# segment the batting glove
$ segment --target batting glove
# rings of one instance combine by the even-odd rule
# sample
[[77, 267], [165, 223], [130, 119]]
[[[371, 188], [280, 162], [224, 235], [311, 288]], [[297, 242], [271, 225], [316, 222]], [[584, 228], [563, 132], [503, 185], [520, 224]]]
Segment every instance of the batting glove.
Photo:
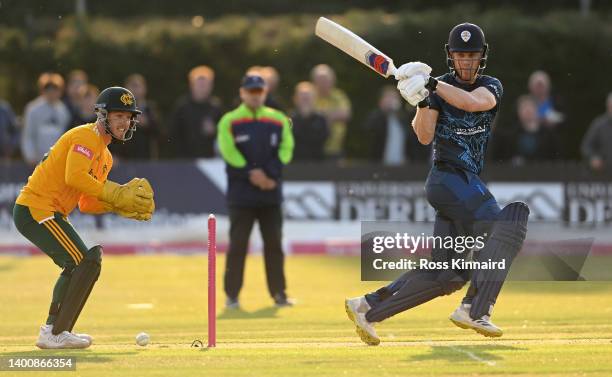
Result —
[[397, 87], [401, 95], [410, 105], [415, 106], [422, 101], [429, 95], [429, 91], [424, 87], [428, 80], [423, 76], [419, 75], [415, 75], [408, 79], [402, 80], [399, 81]]
[[429, 76], [432, 70], [432, 68], [426, 64], [421, 62], [410, 62], [404, 64], [397, 69], [395, 76], [397, 80], [403, 80], [408, 79], [415, 75]]

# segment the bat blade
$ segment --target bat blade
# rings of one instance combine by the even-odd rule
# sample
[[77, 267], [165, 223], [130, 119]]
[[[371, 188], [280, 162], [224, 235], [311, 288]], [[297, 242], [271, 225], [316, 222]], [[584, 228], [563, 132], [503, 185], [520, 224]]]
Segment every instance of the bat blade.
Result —
[[320, 17], [316, 23], [315, 34], [322, 39], [351, 56], [358, 61], [367, 66], [385, 78], [395, 74], [396, 70], [393, 60], [360, 37], [348, 29], [324, 17]]

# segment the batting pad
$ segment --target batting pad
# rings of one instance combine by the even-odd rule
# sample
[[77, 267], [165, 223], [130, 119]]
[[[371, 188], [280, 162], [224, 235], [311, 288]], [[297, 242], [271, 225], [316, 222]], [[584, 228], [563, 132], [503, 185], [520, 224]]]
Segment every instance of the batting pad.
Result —
[[392, 295], [386, 298], [380, 303], [366, 313], [366, 320], [370, 322], [379, 322], [401, 312], [422, 304], [440, 296], [450, 294], [461, 288], [466, 282], [465, 278], [451, 270], [437, 271], [411, 270], [402, 275], [398, 280], [403, 280], [403, 285]]
[[496, 262], [505, 261], [505, 269], [479, 269], [473, 274], [472, 285], [476, 292], [471, 305], [470, 314], [471, 318], [476, 319], [488, 314], [495, 303], [506, 278], [511, 265], [515, 257], [521, 249], [527, 233], [527, 224], [529, 213], [529, 208], [525, 203], [515, 202], [508, 205], [500, 212], [499, 217], [493, 228], [490, 238], [478, 255], [478, 260], [485, 262], [491, 261]]

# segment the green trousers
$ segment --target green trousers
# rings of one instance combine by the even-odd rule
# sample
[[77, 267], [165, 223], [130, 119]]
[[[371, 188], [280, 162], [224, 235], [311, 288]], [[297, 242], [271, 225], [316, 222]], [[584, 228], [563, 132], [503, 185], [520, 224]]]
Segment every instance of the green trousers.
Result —
[[57, 266], [63, 269], [54, 287], [50, 311], [46, 323], [53, 324], [60, 304], [67, 290], [72, 271], [81, 261], [86, 254], [88, 250], [84, 243], [72, 226], [62, 214], [57, 212], [40, 223], [33, 218], [29, 207], [16, 204], [13, 211], [13, 217], [16, 227], [21, 234], [51, 258]]

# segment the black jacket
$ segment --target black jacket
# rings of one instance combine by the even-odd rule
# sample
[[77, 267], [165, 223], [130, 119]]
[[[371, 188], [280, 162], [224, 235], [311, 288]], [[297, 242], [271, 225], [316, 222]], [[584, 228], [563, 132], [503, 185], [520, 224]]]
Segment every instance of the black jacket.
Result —
[[[214, 144], [216, 137], [216, 125], [221, 117], [222, 113], [220, 103], [217, 99], [212, 98], [205, 102], [201, 103], [193, 101], [190, 94], [181, 98], [177, 103], [175, 107], [170, 133], [171, 135], [171, 143], [174, 145], [175, 157], [186, 158], [214, 157]], [[212, 128], [213, 131], [209, 133], [207, 130]]]
[[[368, 156], [370, 160], [378, 162], [383, 162], [385, 148], [387, 137], [387, 129], [388, 115], [381, 110], [377, 108], [368, 115], [364, 124], [364, 129], [367, 134], [367, 138], [369, 146], [369, 152]], [[428, 161], [431, 154], [431, 147], [420, 144], [415, 133], [411, 126], [411, 122], [414, 116], [414, 112], [409, 112], [405, 110], [401, 109], [398, 113], [399, 120], [405, 131], [405, 157], [407, 161]]]
[[307, 116], [295, 112], [291, 114], [292, 125], [292, 129], [295, 141], [295, 148], [293, 158], [294, 161], [319, 161], [325, 159], [324, 150], [324, 145], [329, 135], [329, 130], [326, 118], [318, 113], [314, 112]]

